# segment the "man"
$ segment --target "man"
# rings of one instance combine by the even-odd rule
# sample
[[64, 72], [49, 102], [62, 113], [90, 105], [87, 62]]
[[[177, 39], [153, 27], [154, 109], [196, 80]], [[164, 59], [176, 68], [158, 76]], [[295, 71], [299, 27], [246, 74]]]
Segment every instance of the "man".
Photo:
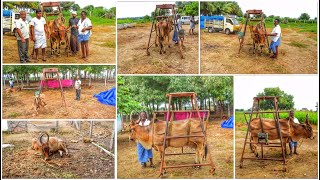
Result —
[[9, 80], [9, 84], [11, 90], [14, 86], [14, 80], [12, 78]]
[[77, 25], [79, 21], [79, 18], [77, 18], [77, 12], [75, 11], [72, 12], [72, 16], [69, 20], [69, 24], [68, 29], [71, 28], [70, 41], [70, 47], [73, 55], [76, 55], [79, 50], [78, 36], [78, 32]]
[[79, 36], [78, 34], [78, 39], [81, 44], [82, 58], [87, 58], [89, 55], [89, 48], [88, 44], [89, 38], [91, 35], [92, 24], [89, 18], [86, 17], [87, 13], [84, 11], [82, 11], [81, 14], [81, 18], [78, 23], [77, 25]]
[[[290, 155], [292, 155], [292, 149], [294, 149], [294, 154], [298, 155], [297, 150], [297, 148], [298, 142], [296, 142], [292, 140], [291, 139], [289, 143], [290, 147]], [[293, 119], [294, 123], [300, 124], [299, 120], [298, 119], [294, 117], [294, 111], [290, 111], [289, 113], [289, 117]]]
[[274, 22], [274, 27], [271, 34], [267, 34], [267, 36], [271, 36], [271, 43], [269, 47], [269, 51], [272, 51], [273, 53], [273, 55], [269, 57], [272, 58], [276, 60], [278, 56], [278, 48], [280, 45], [281, 29], [281, 28], [279, 24], [280, 20], [279, 19], [275, 19]]
[[77, 78], [75, 82], [76, 95], [76, 99], [74, 99], [80, 101], [81, 87], [81, 81], [79, 76], [77, 76]]
[[20, 14], [20, 19], [15, 22], [16, 26], [16, 33], [18, 49], [19, 59], [20, 57], [20, 63], [23, 63], [30, 62], [29, 59], [28, 53], [29, 43], [29, 24], [26, 19], [26, 13], [25, 11], [21, 11]]
[[31, 24], [31, 40], [34, 41], [34, 47], [36, 56], [35, 58], [36, 62], [38, 59], [39, 49], [42, 49], [42, 60], [45, 61], [46, 61], [45, 56], [45, 49], [47, 45], [46, 42], [46, 38], [50, 39], [49, 38], [49, 33], [46, 21], [42, 16], [42, 14], [41, 10], [36, 10], [36, 17], [34, 17], [31, 21], [30, 26]]
[[190, 35], [194, 35], [195, 23], [195, 19], [193, 14], [190, 19], [190, 26], [189, 33]]
[[176, 29], [175, 27], [173, 36], [172, 40], [176, 43], [174, 44], [178, 44], [179, 38], [178, 36], [178, 32], [181, 28], [182, 29], [181, 17], [179, 14], [176, 16], [177, 22], [176, 20], [177, 24], [175, 25]]
[[[137, 146], [138, 160], [143, 168], [145, 168], [148, 161], [149, 159], [150, 163], [150, 167], [154, 167], [153, 160], [153, 158], [152, 149], [146, 149], [139, 143], [137, 143]], [[147, 126], [149, 125], [151, 121], [147, 119], [147, 113], [144, 111], [143, 110], [140, 114], [140, 121], [139, 119], [136, 123], [140, 125], [138, 126]]]

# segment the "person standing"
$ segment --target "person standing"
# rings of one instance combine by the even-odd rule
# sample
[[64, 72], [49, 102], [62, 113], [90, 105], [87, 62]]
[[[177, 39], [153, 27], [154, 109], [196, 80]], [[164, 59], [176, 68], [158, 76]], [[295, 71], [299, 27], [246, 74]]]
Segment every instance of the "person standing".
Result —
[[179, 14], [176, 16], [176, 20], [177, 24], [173, 24], [175, 25], [173, 37], [172, 40], [176, 43], [174, 44], [178, 44], [179, 39], [178, 34], [179, 30], [183, 29], [182, 28], [181, 17]]
[[195, 19], [193, 14], [190, 19], [190, 26], [189, 33], [190, 35], [194, 35], [195, 23]]
[[269, 51], [272, 51], [273, 53], [273, 55], [269, 57], [272, 58], [276, 60], [278, 56], [278, 48], [280, 45], [281, 29], [280, 25], [279, 24], [280, 20], [279, 19], [275, 19], [274, 22], [274, 27], [271, 33], [272, 34], [267, 34], [267, 36], [271, 36], [271, 43], [269, 47]]
[[79, 36], [78, 34], [78, 39], [81, 45], [82, 57], [83, 58], [87, 58], [89, 55], [89, 46], [88, 44], [89, 38], [91, 35], [92, 24], [90, 19], [85, 16], [87, 15], [86, 11], [82, 11], [81, 14], [81, 18], [78, 23], [77, 25]]
[[81, 87], [81, 81], [79, 76], [77, 76], [77, 78], [75, 82], [76, 95], [76, 99], [74, 99], [80, 101]]
[[14, 86], [14, 80], [12, 78], [9, 80], [9, 84], [11, 90]]
[[[153, 160], [153, 156], [152, 149], [145, 149], [138, 141], [137, 146], [137, 148], [138, 160], [143, 168], [145, 168], [148, 161], [150, 161], [150, 167], [154, 167]], [[138, 124], [140, 126], [146, 126], [150, 125], [151, 121], [147, 119], [147, 113], [144, 111], [143, 110], [140, 114], [140, 120], [139, 120], [135, 123]]]
[[79, 18], [77, 18], [77, 12], [75, 11], [72, 12], [72, 16], [69, 20], [69, 24], [68, 29], [71, 28], [70, 39], [70, 47], [73, 55], [76, 55], [79, 50], [78, 33], [77, 25], [79, 21]]
[[[290, 146], [290, 155], [292, 155], [292, 149], [294, 149], [294, 154], [298, 155], [297, 150], [298, 142], [294, 141], [291, 139], [290, 140], [289, 144]], [[295, 117], [294, 116], [294, 111], [291, 110], [289, 113], [289, 117], [293, 119], [294, 123], [299, 124], [300, 124], [299, 120]]]
[[49, 38], [49, 33], [46, 21], [42, 16], [42, 14], [41, 10], [36, 10], [36, 17], [34, 17], [31, 21], [30, 26], [31, 24], [31, 40], [34, 41], [34, 47], [36, 56], [35, 59], [37, 62], [38, 58], [39, 49], [42, 49], [42, 60], [45, 61], [46, 61], [45, 56], [45, 48], [47, 47], [46, 38], [50, 39]]
[[16, 28], [16, 34], [18, 49], [18, 51], [20, 62], [21, 63], [31, 62], [29, 60], [28, 52], [29, 44], [29, 23], [26, 19], [26, 13], [25, 11], [21, 11], [20, 14], [20, 19], [15, 22]]

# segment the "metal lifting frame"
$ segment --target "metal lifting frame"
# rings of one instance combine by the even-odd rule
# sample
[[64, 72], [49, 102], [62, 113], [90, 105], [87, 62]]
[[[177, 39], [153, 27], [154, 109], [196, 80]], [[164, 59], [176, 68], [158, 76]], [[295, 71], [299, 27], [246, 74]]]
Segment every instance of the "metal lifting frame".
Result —
[[[253, 100], [253, 105], [251, 111], [252, 112], [245, 112], [245, 117], [247, 113], [251, 116], [248, 117], [250, 117], [249, 122], [247, 122], [248, 127], [247, 130], [243, 148], [240, 161], [240, 168], [244, 167], [243, 166], [243, 162], [245, 159], [254, 160], [266, 160], [279, 161], [283, 161], [283, 165], [286, 165], [287, 162], [285, 154], [285, 147], [283, 147], [282, 138], [280, 127], [279, 118], [280, 120], [280, 113], [288, 113], [288, 111], [279, 111], [278, 107], [278, 103], [279, 97], [273, 96], [263, 96], [261, 97], [254, 97]], [[251, 141], [251, 136], [250, 138], [250, 142], [248, 142], [248, 138], [250, 131], [250, 123], [252, 120], [253, 114], [255, 114], [257, 119], [258, 115], [259, 116], [261, 124], [262, 127], [262, 121], [261, 114], [266, 114], [268, 113], [272, 113], [274, 118], [274, 120], [276, 123], [276, 127], [279, 139], [280, 139], [280, 143], [276, 143], [276, 142], [267, 144], [262, 142], [257, 142], [255, 143]], [[254, 158], [244, 157], [245, 149], [248, 143], [251, 147], [253, 143], [261, 146], [261, 158]], [[263, 148], [266, 147], [280, 147], [282, 150], [282, 158], [265, 158], [263, 152]], [[273, 106], [274, 110], [272, 111], [260, 111], [260, 102], [266, 100], [273, 101]], [[255, 112], [254, 110], [256, 104], [257, 105], [257, 109]], [[263, 130], [263, 127], [260, 128]]]
[[[215, 169], [215, 165], [214, 165], [210, 150], [209, 145], [207, 141], [206, 133], [204, 125], [204, 118], [201, 118], [201, 116], [197, 103], [196, 97], [196, 93], [192, 92], [184, 92], [180, 93], [172, 93], [165, 95], [168, 97], [169, 101], [167, 113], [166, 124], [165, 132], [163, 142], [163, 149], [164, 151], [162, 157], [161, 155], [160, 176], [162, 176], [166, 169], [171, 168], [191, 167], [196, 166], [211, 166], [211, 171], [209, 172], [214, 173]], [[207, 145], [208, 151], [209, 163], [195, 164], [183, 164], [177, 165], [165, 166], [165, 156], [169, 155], [179, 155], [196, 154], [194, 153], [183, 153], [183, 149], [182, 148], [182, 153], [178, 153], [166, 154], [165, 152], [166, 148], [167, 140], [171, 139], [184, 138], [188, 138], [190, 137], [203, 137], [205, 141], [205, 145]], [[174, 105], [172, 99], [175, 98], [182, 98], [184, 97], [189, 97], [191, 101], [192, 109], [191, 113], [192, 111], [198, 112], [197, 113], [202, 131], [202, 135], [196, 135], [174, 136], [168, 136], [169, 122], [173, 120], [173, 118], [169, 119], [170, 117], [170, 113], [172, 113], [176, 112], [174, 109]], [[186, 111], [177, 111], [179, 112], [188, 112]], [[170, 105], [171, 105], [172, 109], [170, 109]]]
[[45, 13], [45, 17], [46, 16], [52, 16], [59, 15], [61, 13], [61, 9], [60, 2], [42, 2], [41, 5], [41, 10], [44, 16], [44, 12], [45, 12], [44, 9], [47, 8], [57, 7], [58, 11], [58, 12]]
[[[167, 19], [170, 16], [161, 16], [160, 14], [160, 10], [172, 10], [174, 24], [175, 30], [177, 27], [177, 20], [176, 15], [175, 4], [163, 4], [161, 5], [156, 5], [156, 8], [154, 12], [154, 18], [153, 16], [152, 26], [150, 32], [147, 48], [147, 55], [149, 56], [150, 54], [149, 49], [156, 43], [150, 43], [152, 35], [152, 33], [156, 31], [156, 25], [159, 20], [165, 18]], [[157, 40], [158, 36], [158, 34], [156, 37]], [[157, 13], [158, 11], [158, 15]]]
[[64, 105], [65, 109], [67, 109], [63, 89], [60, 77], [58, 70], [58, 68], [44, 68], [43, 71], [43, 75], [42, 79], [40, 83], [39, 95], [40, 95], [43, 89], [43, 83], [45, 82], [48, 88], [48, 80], [53, 78], [47, 78], [47, 74], [55, 74], [57, 75], [56, 79], [58, 80], [60, 91], [61, 92], [62, 104]]
[[[243, 36], [243, 40], [245, 36], [248, 23], [249, 22], [253, 21], [256, 22], [261, 22], [261, 24], [262, 24], [265, 31], [265, 33], [267, 33], [266, 24], [265, 26], [264, 18], [264, 14], [262, 10], [257, 10], [253, 9], [255, 10], [247, 10], [246, 13], [246, 19], [244, 27]], [[251, 15], [257, 15], [261, 17], [259, 18], [251, 19], [250, 16]], [[268, 38], [266, 38], [267, 46], [268, 48], [269, 46], [269, 42]], [[251, 29], [250, 30], [251, 32]]]

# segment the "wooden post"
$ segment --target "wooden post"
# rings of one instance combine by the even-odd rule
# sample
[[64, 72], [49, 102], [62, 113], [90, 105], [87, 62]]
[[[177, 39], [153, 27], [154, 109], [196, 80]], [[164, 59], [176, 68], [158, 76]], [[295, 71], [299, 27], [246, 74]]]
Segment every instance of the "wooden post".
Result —
[[93, 121], [90, 121], [90, 136], [89, 134], [90, 138], [92, 137], [93, 129]]
[[56, 132], [58, 132], [59, 121], [56, 121], [55, 133]]

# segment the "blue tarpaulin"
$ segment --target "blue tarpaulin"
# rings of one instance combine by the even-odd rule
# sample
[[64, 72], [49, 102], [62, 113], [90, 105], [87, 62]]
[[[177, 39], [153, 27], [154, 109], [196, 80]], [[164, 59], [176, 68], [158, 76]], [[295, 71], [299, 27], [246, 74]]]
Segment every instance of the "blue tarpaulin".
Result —
[[222, 128], [233, 128], [234, 126], [234, 119], [232, 115], [229, 119], [222, 122], [221, 125]]
[[115, 87], [111, 89], [94, 95], [100, 103], [109, 105], [114, 106], [116, 105], [116, 89]]
[[12, 11], [10, 10], [3, 10], [2, 15], [3, 13], [3, 17], [11, 17], [12, 13]]
[[205, 27], [205, 20], [213, 21], [214, 20], [222, 21], [224, 20], [224, 16], [220, 16], [217, 15], [213, 16], [200, 16], [200, 29], [204, 29]]

